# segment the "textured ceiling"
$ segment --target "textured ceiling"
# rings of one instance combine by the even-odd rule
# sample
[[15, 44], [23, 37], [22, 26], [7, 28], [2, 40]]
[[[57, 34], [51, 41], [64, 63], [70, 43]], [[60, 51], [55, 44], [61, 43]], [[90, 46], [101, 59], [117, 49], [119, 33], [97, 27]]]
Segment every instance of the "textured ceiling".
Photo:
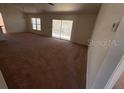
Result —
[[54, 6], [50, 5], [47, 3], [35, 3], [37, 4], [33, 3], [29, 4], [28, 3], [26, 4], [5, 4], [3, 5], [7, 5], [15, 7], [21, 11], [22, 11], [26, 13], [45, 13], [43, 12], [50, 13], [64, 13], [62, 12], [66, 13], [64, 12], [69, 13], [98, 13], [99, 9], [101, 4], [97, 3], [54, 3]]

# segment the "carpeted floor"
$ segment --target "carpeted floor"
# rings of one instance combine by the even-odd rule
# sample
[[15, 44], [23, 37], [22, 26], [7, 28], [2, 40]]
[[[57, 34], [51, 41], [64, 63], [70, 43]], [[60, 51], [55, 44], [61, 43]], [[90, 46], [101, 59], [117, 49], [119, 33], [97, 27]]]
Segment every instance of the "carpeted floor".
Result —
[[6, 41], [1, 41], [0, 44], [0, 68], [2, 72], [8, 86], [8, 88], [58, 88], [85, 88], [86, 76], [86, 64], [87, 52], [87, 48], [88, 47], [79, 45], [66, 41], [53, 38], [49, 38], [29, 33], [22, 33], [18, 34], [14, 34], [8, 35], [6, 36], [8, 40]]

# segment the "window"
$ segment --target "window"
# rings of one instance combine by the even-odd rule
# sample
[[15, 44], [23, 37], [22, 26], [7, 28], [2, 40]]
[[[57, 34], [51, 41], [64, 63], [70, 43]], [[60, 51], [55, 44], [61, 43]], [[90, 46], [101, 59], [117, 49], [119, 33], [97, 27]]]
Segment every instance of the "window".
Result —
[[37, 31], [41, 31], [41, 22], [40, 18], [31, 18], [32, 28], [32, 29]]

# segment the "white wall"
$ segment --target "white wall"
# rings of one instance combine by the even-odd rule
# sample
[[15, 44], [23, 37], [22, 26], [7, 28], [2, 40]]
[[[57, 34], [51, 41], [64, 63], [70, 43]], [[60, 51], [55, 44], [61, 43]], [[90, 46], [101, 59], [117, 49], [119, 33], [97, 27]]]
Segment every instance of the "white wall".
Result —
[[0, 11], [2, 14], [5, 25], [7, 32], [7, 33], [22, 32], [26, 31], [26, 19], [25, 21], [23, 13], [15, 8], [15, 7], [7, 5], [0, 5]]
[[[112, 40], [114, 35], [115, 35], [115, 32], [112, 32], [112, 27], [113, 23], [120, 21], [121, 19], [124, 15], [124, 4], [102, 4], [102, 6], [99, 13], [95, 26], [92, 37], [92, 40], [97, 41], [99, 40], [100, 42], [109, 41], [107, 40]], [[87, 73], [87, 88], [91, 88], [96, 84], [97, 80], [95, 80], [99, 70], [100, 70], [101, 66], [102, 65], [104, 61], [103, 61], [108, 51], [109, 47], [103, 46], [98, 46], [96, 43], [95, 46], [90, 46], [88, 52], [88, 56]], [[104, 70], [106, 69], [105, 67]]]
[[123, 56], [124, 52], [124, 35], [123, 37], [124, 33], [124, 16], [123, 19], [121, 21], [119, 26], [118, 27], [117, 32], [116, 30], [114, 37], [113, 36], [114, 43], [116, 40], [116, 44], [112, 43], [114, 44], [108, 49], [107, 55], [106, 55], [102, 64], [99, 70], [93, 85], [92, 88], [104, 88], [113, 72], [120, 61], [122, 56]]
[[31, 28], [30, 18], [33, 17], [40, 17], [41, 19], [41, 23], [42, 25], [41, 30], [43, 31], [39, 32], [40, 31], [36, 32], [35, 30], [35, 33], [38, 33], [43, 35], [50, 36], [52, 35], [52, 19], [56, 19], [67, 20], [72, 20], [74, 21], [73, 24], [72, 32], [71, 41], [81, 44], [83, 44], [87, 45], [88, 40], [89, 40], [92, 33], [92, 32], [96, 18], [96, 14], [51, 14], [41, 15], [43, 14], [39, 15], [33, 15], [29, 14], [28, 17], [28, 24], [30, 24], [29, 26], [29, 30], [33, 32], [34, 32]]

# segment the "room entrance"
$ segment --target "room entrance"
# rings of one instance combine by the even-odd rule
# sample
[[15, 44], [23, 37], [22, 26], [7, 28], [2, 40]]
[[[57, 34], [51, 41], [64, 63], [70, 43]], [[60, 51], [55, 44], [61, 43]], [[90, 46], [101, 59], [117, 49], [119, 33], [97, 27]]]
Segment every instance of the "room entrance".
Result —
[[0, 14], [0, 25], [3, 33], [4, 33], [5, 35], [6, 31], [3, 19], [1, 12]]
[[52, 23], [52, 36], [58, 38], [62, 39], [69, 40], [71, 39], [71, 35], [73, 22], [72, 20], [53, 20]]

